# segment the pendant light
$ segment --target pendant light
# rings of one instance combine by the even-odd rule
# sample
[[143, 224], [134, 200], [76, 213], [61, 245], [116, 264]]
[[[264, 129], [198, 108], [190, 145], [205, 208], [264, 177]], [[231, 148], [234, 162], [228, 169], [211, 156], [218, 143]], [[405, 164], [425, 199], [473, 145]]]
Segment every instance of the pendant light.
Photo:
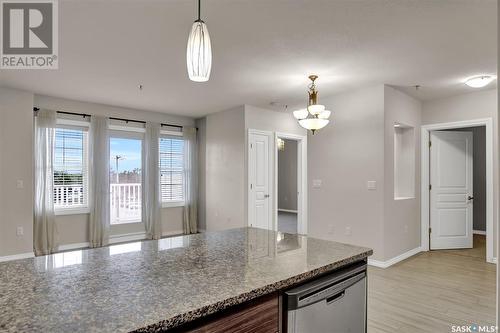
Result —
[[205, 82], [209, 80], [211, 69], [212, 56], [210, 39], [207, 27], [205, 23], [201, 18], [201, 0], [198, 0], [198, 19], [193, 23], [188, 40], [186, 57], [187, 59], [187, 69], [190, 80], [197, 82]]
[[319, 77], [316, 75], [310, 75], [309, 78], [312, 82], [309, 86], [309, 90], [308, 92], [309, 98], [308, 105], [306, 109], [301, 109], [293, 112], [294, 117], [298, 120], [300, 126], [308, 130], [311, 130], [312, 134], [314, 135], [316, 131], [326, 126], [329, 122], [328, 118], [330, 117], [331, 111], [326, 110], [325, 106], [317, 103], [318, 92], [316, 89], [315, 80]]

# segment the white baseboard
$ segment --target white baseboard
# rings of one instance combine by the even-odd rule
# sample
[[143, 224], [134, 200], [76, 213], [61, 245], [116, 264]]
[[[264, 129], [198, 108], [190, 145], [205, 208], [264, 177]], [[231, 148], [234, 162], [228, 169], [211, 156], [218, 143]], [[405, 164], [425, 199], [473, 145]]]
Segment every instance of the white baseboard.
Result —
[[397, 263], [417, 254], [421, 252], [421, 247], [416, 247], [418, 248], [413, 249], [386, 261], [381, 261], [372, 259], [368, 259], [368, 263], [369, 265], [381, 268], [387, 268]]
[[24, 259], [28, 258], [32, 258], [35, 256], [33, 252], [28, 252], [30, 253], [24, 253], [0, 257], [0, 262], [4, 262], [8, 261]]
[[487, 258], [487, 261], [488, 263], [497, 264], [497, 257], [492, 257], [494, 258]]
[[473, 234], [486, 235], [486, 231], [478, 230], [473, 230]]
[[298, 211], [296, 210], [282, 209], [278, 208], [278, 211], [281, 212], [296, 213], [298, 213]]
[[81, 243], [76, 243], [60, 245], [59, 244], [58, 251], [67, 251], [81, 249], [90, 247], [90, 243], [88, 242], [83, 242]]
[[134, 233], [124, 234], [120, 235], [110, 236], [108, 244], [109, 242], [110, 246], [111, 244], [124, 243], [128, 242], [145, 240], [146, 238], [146, 233], [144, 232], [140, 232], [138, 233]]

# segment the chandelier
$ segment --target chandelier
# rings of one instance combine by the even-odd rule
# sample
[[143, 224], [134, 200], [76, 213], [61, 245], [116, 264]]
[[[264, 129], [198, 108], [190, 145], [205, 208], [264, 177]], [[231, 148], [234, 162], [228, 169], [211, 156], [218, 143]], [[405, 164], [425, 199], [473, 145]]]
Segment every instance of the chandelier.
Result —
[[298, 121], [301, 127], [311, 131], [314, 136], [316, 131], [326, 126], [329, 122], [328, 118], [330, 117], [331, 111], [326, 110], [325, 106], [317, 103], [318, 96], [318, 92], [316, 89], [315, 80], [319, 77], [316, 75], [310, 75], [309, 78], [311, 80], [311, 84], [307, 87], [309, 88], [308, 93], [309, 97], [308, 104], [307, 108], [294, 111], [293, 114]]

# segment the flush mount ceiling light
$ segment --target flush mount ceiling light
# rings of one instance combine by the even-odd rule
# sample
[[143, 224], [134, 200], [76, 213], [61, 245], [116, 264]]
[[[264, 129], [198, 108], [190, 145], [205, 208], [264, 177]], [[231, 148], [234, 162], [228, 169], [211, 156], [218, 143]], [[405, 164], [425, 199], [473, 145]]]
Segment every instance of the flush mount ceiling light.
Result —
[[325, 106], [317, 103], [318, 92], [316, 89], [315, 80], [319, 77], [316, 75], [310, 75], [309, 78], [312, 82], [309, 86], [309, 92], [308, 90], [309, 98], [308, 105], [306, 109], [301, 109], [293, 112], [294, 117], [299, 121], [300, 126], [308, 130], [311, 130], [312, 134], [314, 135], [316, 131], [326, 126], [329, 122], [328, 118], [330, 117], [332, 111], [325, 110]]
[[187, 49], [187, 69], [190, 80], [197, 82], [205, 82], [209, 80], [211, 69], [212, 56], [210, 39], [206, 24], [201, 18], [201, 0], [198, 0], [198, 19], [193, 23], [188, 40]]
[[467, 79], [465, 83], [468, 86], [474, 88], [481, 88], [486, 86], [496, 79], [496, 77], [491, 75], [480, 75], [482, 76], [478, 76]]

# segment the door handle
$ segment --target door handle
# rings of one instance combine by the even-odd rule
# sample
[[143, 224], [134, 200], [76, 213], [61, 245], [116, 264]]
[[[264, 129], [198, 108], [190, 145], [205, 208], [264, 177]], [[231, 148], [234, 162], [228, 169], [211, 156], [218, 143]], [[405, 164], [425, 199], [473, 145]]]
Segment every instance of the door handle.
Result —
[[469, 202], [470, 201], [474, 200], [474, 197], [469, 195], [468, 198]]
[[268, 198], [271, 196], [268, 194], [266, 194], [265, 193], [264, 198]]

